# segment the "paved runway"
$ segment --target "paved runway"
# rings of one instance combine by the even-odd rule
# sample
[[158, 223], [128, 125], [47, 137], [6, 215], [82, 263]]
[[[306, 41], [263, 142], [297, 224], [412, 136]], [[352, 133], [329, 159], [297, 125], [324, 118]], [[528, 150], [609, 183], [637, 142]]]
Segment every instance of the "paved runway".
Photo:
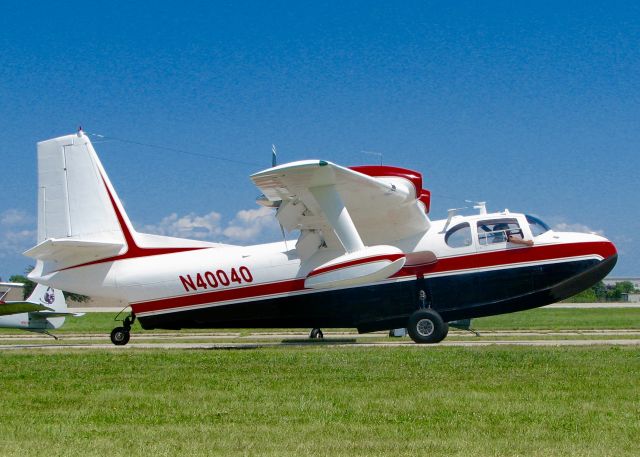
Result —
[[[147, 340], [220, 340], [224, 339], [257, 340], [298, 340], [302, 342], [314, 342], [308, 339], [308, 332], [280, 332], [276, 333], [264, 332], [255, 332], [247, 334], [236, 332], [164, 332], [161, 333], [138, 331], [131, 334], [132, 341]], [[580, 336], [602, 337], [606, 336], [617, 337], [640, 337], [640, 329], [619, 329], [615, 330], [605, 329], [595, 329], [591, 330], [561, 330], [557, 331], [545, 330], [503, 330], [481, 331], [479, 337], [564, 337], [565, 339]], [[332, 339], [366, 339], [387, 337], [387, 332], [379, 332], [360, 334], [353, 332], [339, 332], [325, 331], [326, 341], [330, 343]], [[61, 342], [82, 340], [109, 341], [109, 335], [105, 333], [67, 333], [58, 335]], [[51, 342], [53, 338], [42, 334], [14, 334], [0, 335], [0, 342], [15, 341], [36, 341]], [[460, 331], [450, 331], [449, 337], [458, 338], [479, 339], [476, 335], [470, 332]], [[402, 338], [392, 338], [390, 342], [402, 341]]]
[[288, 347], [331, 346], [363, 348], [368, 347], [414, 347], [419, 348], [452, 347], [518, 346], [600, 346], [605, 345], [628, 346], [640, 346], [640, 329], [627, 329], [622, 330], [546, 331], [501, 331], [483, 332], [481, 338], [465, 332], [451, 332], [450, 337], [437, 345], [416, 345], [408, 338], [389, 338], [384, 340], [386, 333], [363, 334], [344, 332], [325, 332], [325, 340], [309, 340], [304, 333], [297, 332], [277, 333], [254, 333], [243, 336], [239, 333], [222, 332], [218, 333], [134, 333], [130, 343], [125, 346], [115, 346], [110, 343], [108, 335], [102, 334], [65, 334], [62, 339], [55, 341], [45, 335], [20, 335], [16, 334], [0, 336], [0, 351], [41, 349], [46, 350], [125, 350], [148, 349], [189, 349], [212, 350], [248, 349], [274, 347]]
[[640, 346], [640, 339], [596, 339], [592, 340], [576, 339], [574, 340], [496, 340], [474, 341], [445, 341], [436, 345], [417, 345], [410, 341], [394, 342], [385, 342], [347, 343], [341, 342], [305, 343], [301, 342], [273, 343], [130, 343], [125, 346], [115, 346], [111, 344], [34, 344], [4, 345], [0, 346], [0, 351], [19, 350], [121, 350], [154, 349], [210, 350], [231, 350], [252, 349], [273, 347], [321, 345], [325, 347], [351, 347], [356, 348], [385, 347], [412, 347], [425, 349], [440, 347], [473, 347], [496, 346], [544, 346], [548, 347], [567, 346], [601, 346], [605, 345], [626, 346]]

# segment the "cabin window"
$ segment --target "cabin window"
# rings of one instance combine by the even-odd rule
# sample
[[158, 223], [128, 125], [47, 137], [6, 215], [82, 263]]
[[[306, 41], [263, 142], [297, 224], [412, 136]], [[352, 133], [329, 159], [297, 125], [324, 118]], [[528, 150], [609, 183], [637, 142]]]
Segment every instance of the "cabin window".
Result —
[[454, 227], [448, 231], [445, 237], [445, 241], [448, 246], [455, 248], [470, 246], [472, 243], [472, 238], [470, 226], [468, 223], [464, 223], [458, 225]]
[[496, 219], [481, 221], [478, 222], [478, 240], [481, 245], [489, 245], [499, 243], [506, 243], [509, 236], [516, 238], [523, 239], [523, 233], [516, 219], [507, 218], [503, 219]]
[[550, 230], [550, 227], [545, 223], [539, 219], [535, 217], [530, 215], [526, 215], [526, 219], [529, 224], [533, 237], [536, 237]]

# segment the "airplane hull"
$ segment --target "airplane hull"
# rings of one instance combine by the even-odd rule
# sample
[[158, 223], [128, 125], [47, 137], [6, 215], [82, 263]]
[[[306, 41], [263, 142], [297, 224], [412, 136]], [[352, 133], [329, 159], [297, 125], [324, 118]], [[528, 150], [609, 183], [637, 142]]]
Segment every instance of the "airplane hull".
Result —
[[249, 301], [203, 307], [198, 309], [177, 311], [138, 317], [143, 329], [226, 328], [331, 328], [354, 327], [363, 332], [405, 327], [408, 317], [420, 306], [419, 291], [424, 289], [427, 294], [426, 304], [438, 311], [445, 321], [479, 317], [525, 310], [553, 303], [573, 295], [605, 277], [616, 264], [617, 254], [602, 260], [590, 259], [449, 275], [437, 277], [401, 277], [375, 284], [334, 290], [310, 291], [273, 298], [253, 298]]

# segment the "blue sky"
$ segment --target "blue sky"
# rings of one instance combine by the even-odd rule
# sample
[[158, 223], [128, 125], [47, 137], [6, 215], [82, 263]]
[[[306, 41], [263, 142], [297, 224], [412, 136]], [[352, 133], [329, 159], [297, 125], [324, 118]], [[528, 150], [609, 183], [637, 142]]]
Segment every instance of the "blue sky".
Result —
[[81, 124], [87, 132], [234, 160], [226, 161], [114, 140], [95, 140], [95, 146], [137, 229], [244, 244], [274, 240], [280, 235], [270, 216], [258, 211], [254, 201], [258, 193], [247, 176], [269, 164], [271, 143], [276, 143], [281, 161], [318, 157], [351, 166], [377, 160], [362, 150], [382, 152], [384, 163], [420, 170], [433, 195], [432, 218], [444, 218], [447, 208], [465, 206], [464, 199], [488, 201], [489, 210], [505, 209], [534, 213], [558, 228], [598, 231], [613, 240], [621, 253], [615, 275], [640, 275], [638, 156], [640, 141], [640, 5], [634, 2], [276, 2], [85, 2], [60, 5], [6, 1], [0, 7], [0, 157], [5, 168], [0, 185], [0, 277], [6, 279], [31, 263], [19, 254], [35, 242], [36, 184], [35, 142], [72, 132]]

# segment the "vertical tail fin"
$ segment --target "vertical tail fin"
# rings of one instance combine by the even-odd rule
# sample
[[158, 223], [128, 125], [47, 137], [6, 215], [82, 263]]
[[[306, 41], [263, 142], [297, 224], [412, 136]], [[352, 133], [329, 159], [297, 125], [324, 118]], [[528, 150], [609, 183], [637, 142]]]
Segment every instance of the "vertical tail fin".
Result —
[[118, 242], [124, 241], [118, 216], [120, 216], [127, 229], [131, 230], [131, 224], [106, 174], [88, 137], [79, 130], [78, 134], [65, 136], [38, 143], [38, 244], [47, 239], [72, 238], [87, 240]]
[[37, 284], [34, 290], [27, 300], [27, 302], [44, 306], [49, 309], [29, 313], [30, 319], [29, 330], [44, 332], [48, 329], [58, 329], [63, 325], [67, 316], [74, 316], [78, 317], [84, 315], [84, 313], [78, 313], [70, 312], [67, 306], [63, 291], [41, 284]]
[[88, 137], [79, 130], [78, 134], [64, 136], [38, 143], [38, 245], [24, 253], [39, 261], [31, 277], [35, 279], [44, 271], [54, 270], [114, 256], [126, 251], [133, 232], [130, 222], [106, 174]]
[[29, 275], [32, 280], [60, 286], [67, 290], [80, 291], [77, 280], [73, 284], [48, 282], [51, 273], [71, 268], [135, 257], [164, 254], [211, 247], [214, 243], [200, 242], [153, 235], [139, 234], [133, 230], [131, 223], [89, 139], [83, 132], [76, 133], [38, 143], [38, 245], [23, 254], [38, 260], [34, 269]]
[[44, 306], [55, 312], [64, 313], [68, 310], [64, 295], [62, 291], [42, 284], [37, 284], [31, 295], [25, 300], [29, 303], [32, 303]]

